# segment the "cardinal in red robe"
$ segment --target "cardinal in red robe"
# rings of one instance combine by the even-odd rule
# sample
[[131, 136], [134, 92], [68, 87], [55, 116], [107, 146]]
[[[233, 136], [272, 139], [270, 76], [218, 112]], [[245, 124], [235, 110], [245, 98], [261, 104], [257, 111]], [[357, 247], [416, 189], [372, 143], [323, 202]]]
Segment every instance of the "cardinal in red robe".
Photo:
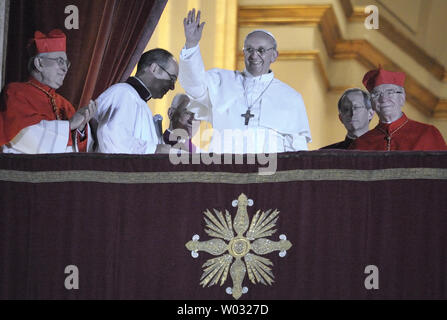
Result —
[[0, 147], [4, 153], [42, 153], [85, 152], [90, 144], [88, 122], [96, 111], [96, 103], [91, 100], [89, 105], [76, 111], [72, 104], [54, 91], [61, 86], [70, 66], [66, 53], [66, 35], [61, 31], [56, 29], [46, 35], [38, 31], [28, 45], [31, 55], [29, 66], [30, 76], [27, 82], [11, 83], [5, 87], [2, 93], [0, 105]]
[[372, 130], [363, 135], [352, 143], [349, 149], [362, 150], [379, 150], [389, 151], [393, 150], [424, 151], [428, 151], [447, 150], [447, 146], [439, 130], [434, 126], [411, 120], [402, 112], [402, 108], [405, 103], [405, 92], [404, 88], [405, 74], [400, 72], [392, 72], [379, 68], [380, 69], [370, 71], [364, 75], [363, 83], [370, 93], [373, 107], [379, 117], [379, 124]]

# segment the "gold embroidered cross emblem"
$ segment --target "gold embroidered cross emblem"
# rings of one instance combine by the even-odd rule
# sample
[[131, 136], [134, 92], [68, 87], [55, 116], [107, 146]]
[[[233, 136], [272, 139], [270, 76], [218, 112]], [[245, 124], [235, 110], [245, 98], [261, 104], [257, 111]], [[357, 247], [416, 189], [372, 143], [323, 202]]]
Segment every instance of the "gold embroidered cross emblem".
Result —
[[253, 203], [242, 193], [237, 200], [233, 202], [238, 208], [233, 222], [230, 214], [226, 209], [224, 218], [223, 213], [214, 209], [214, 215], [208, 210], [204, 212], [206, 225], [205, 233], [214, 238], [207, 241], [198, 241], [200, 236], [196, 235], [186, 244], [186, 248], [191, 251], [193, 258], [198, 257], [198, 252], [203, 251], [219, 257], [210, 259], [203, 264], [203, 272], [200, 285], [209, 287], [218, 283], [222, 286], [230, 273], [233, 283], [233, 287], [226, 290], [230, 294], [237, 300], [249, 289], [241, 287], [246, 274], [253, 284], [259, 283], [271, 285], [274, 281], [272, 270], [273, 263], [267, 258], [261, 257], [274, 251], [280, 251], [280, 256], [284, 257], [292, 245], [284, 235], [280, 235], [280, 241], [274, 241], [266, 238], [277, 232], [274, 228], [278, 219], [279, 210], [262, 212], [258, 210], [250, 223], [247, 211], [247, 206]]

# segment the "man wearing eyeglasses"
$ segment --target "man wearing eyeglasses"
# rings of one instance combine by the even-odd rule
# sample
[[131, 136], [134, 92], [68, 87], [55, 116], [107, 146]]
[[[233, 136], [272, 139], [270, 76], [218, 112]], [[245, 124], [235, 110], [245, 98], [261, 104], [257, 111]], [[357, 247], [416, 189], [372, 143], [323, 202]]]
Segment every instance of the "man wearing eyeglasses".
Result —
[[76, 111], [71, 103], [55, 92], [62, 84], [70, 66], [66, 52], [66, 35], [61, 31], [56, 29], [46, 35], [37, 30], [29, 45], [30, 57], [28, 67], [30, 74], [29, 81], [22, 83], [10, 83], [3, 92], [0, 110], [0, 151], [7, 153], [25, 153], [30, 154], [45, 153], [84, 152], [91, 148], [93, 140], [89, 138], [89, 129], [88, 122], [97, 110], [96, 102], [90, 101], [89, 105]]
[[204, 23], [200, 23], [200, 10], [196, 16], [194, 8], [184, 20], [184, 27], [186, 43], [180, 54], [180, 83], [197, 107], [190, 110], [196, 114], [196, 119], [211, 122], [214, 131], [209, 151], [216, 153], [273, 153], [290, 151], [307, 150], [307, 144], [311, 139], [307, 116], [303, 100], [300, 94], [284, 83], [275, 78], [270, 66], [278, 57], [277, 44], [275, 38], [270, 32], [263, 30], [255, 30], [248, 34], [244, 43], [244, 54], [245, 68], [243, 72], [219, 69], [205, 70], [199, 47], [199, 43], [201, 39]]
[[338, 142], [322, 148], [320, 149], [348, 149], [354, 140], [366, 133], [369, 129], [369, 124], [374, 115], [374, 111], [371, 106], [370, 95], [365, 91], [358, 88], [351, 88], [344, 92], [338, 102], [339, 119], [345, 127], [347, 131], [347, 134], [344, 141]]
[[153, 115], [147, 103], [151, 98], [160, 99], [170, 90], [174, 90], [178, 74], [178, 65], [172, 54], [165, 50], [159, 48], [147, 51], [140, 58], [135, 77], [131, 77], [124, 83], [119, 83], [110, 87], [98, 97], [98, 111], [94, 118], [94, 122], [97, 123], [97, 152], [108, 153], [147, 154], [160, 153], [169, 153], [170, 145], [160, 144], [157, 130], [153, 121]]
[[439, 130], [433, 126], [411, 120], [401, 111], [405, 103], [405, 91], [404, 86], [405, 74], [400, 72], [392, 72], [379, 68], [380, 69], [370, 71], [364, 75], [363, 83], [371, 95], [372, 105], [379, 117], [380, 122], [374, 129], [368, 132], [353, 142], [349, 149], [386, 151], [397, 150], [431, 151], [440, 150], [447, 150], [446, 144]]

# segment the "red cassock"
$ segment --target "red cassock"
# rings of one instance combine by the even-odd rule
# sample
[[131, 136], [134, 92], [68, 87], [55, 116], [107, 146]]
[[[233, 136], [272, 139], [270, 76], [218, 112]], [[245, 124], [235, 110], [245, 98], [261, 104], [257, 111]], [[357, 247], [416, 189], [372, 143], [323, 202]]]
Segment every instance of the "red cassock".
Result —
[[404, 113], [401, 118], [390, 124], [379, 123], [376, 127], [360, 137], [353, 142], [349, 149], [354, 150], [370, 150], [385, 151], [389, 150], [414, 151], [428, 151], [447, 150], [447, 146], [441, 134], [437, 128], [431, 125], [425, 124], [408, 119]]
[[[20, 83], [10, 83], [4, 90], [1, 101], [0, 112], [0, 146], [8, 143], [24, 128], [37, 124], [43, 120], [67, 120], [71, 118], [76, 111], [72, 104], [60, 95], [56, 93], [54, 89], [41, 83], [32, 77], [28, 82]], [[80, 141], [80, 136], [76, 135], [78, 150], [85, 153], [87, 146], [87, 137]], [[67, 131], [67, 146], [72, 146], [72, 135]], [[51, 101], [52, 97], [54, 100], [54, 108]]]

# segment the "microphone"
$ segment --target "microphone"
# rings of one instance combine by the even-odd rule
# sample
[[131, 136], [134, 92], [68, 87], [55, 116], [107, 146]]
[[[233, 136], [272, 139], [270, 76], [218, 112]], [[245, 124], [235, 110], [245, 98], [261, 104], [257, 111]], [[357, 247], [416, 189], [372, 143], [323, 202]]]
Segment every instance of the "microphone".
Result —
[[153, 118], [153, 119], [157, 132], [160, 141], [163, 141], [163, 137], [162, 122], [163, 118], [160, 114], [156, 114]]

